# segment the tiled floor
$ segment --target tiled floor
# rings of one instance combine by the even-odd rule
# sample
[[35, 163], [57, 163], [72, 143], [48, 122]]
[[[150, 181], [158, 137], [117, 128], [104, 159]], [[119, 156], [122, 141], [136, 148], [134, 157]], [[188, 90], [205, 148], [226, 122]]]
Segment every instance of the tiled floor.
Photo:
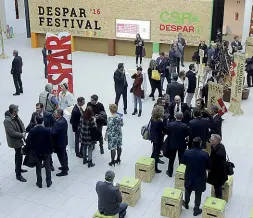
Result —
[[[82, 161], [76, 158], [73, 154], [69, 154], [69, 161], [70, 169], [69, 176], [62, 178], [57, 178], [53, 172], [53, 186], [49, 188], [38, 189], [35, 185], [35, 169], [30, 169], [24, 176], [28, 179], [28, 183], [21, 183], [15, 180], [14, 167], [14, 151], [7, 147], [2, 123], [4, 118], [4, 113], [8, 108], [9, 104], [14, 103], [20, 106], [20, 116], [27, 125], [38, 100], [38, 95], [44, 88], [45, 81], [43, 77], [43, 64], [41, 54], [41, 49], [31, 49], [29, 42], [24, 36], [19, 36], [13, 40], [6, 41], [6, 52], [10, 57], [13, 49], [18, 49], [23, 59], [24, 65], [23, 72], [24, 94], [18, 97], [13, 97], [14, 89], [12, 78], [10, 74], [11, 58], [7, 60], [0, 60], [0, 73], [1, 77], [0, 84], [0, 143], [0, 218], [91, 218], [97, 209], [97, 196], [95, 190], [95, 185], [98, 180], [103, 180], [105, 171], [112, 168], [116, 174], [116, 181], [120, 181], [123, 176], [134, 176], [134, 169], [135, 163], [139, 156], [145, 155], [149, 156], [151, 152], [151, 145], [140, 137], [140, 128], [148, 122], [153, 104], [151, 100], [144, 101], [143, 117], [139, 118], [134, 117], [130, 114], [133, 109], [133, 103], [129, 95], [129, 114], [124, 117], [123, 138], [123, 153], [121, 165], [114, 168], [108, 166], [110, 156], [107, 148], [104, 155], [100, 155], [99, 150], [95, 149], [94, 156], [95, 167], [90, 169], [82, 165]], [[253, 163], [252, 158], [253, 152], [252, 141], [253, 119], [252, 111], [253, 105], [252, 94], [248, 101], [241, 102], [244, 115], [235, 118], [229, 113], [224, 116], [225, 120], [223, 128], [224, 142], [230, 158], [236, 165], [232, 200], [226, 205], [226, 218], [248, 218], [250, 209], [253, 205]], [[114, 92], [112, 76], [119, 62], [124, 62], [127, 68], [134, 68], [134, 58], [121, 56], [111, 57], [101, 54], [75, 52], [73, 55], [75, 96], [84, 96], [87, 102], [92, 94], [98, 94], [102, 103], [108, 108], [108, 104], [114, 102]], [[155, 176], [151, 184], [142, 183], [142, 196], [136, 207], [128, 209], [128, 218], [160, 218], [160, 200], [164, 187], [174, 187], [174, 178], [168, 178], [165, 173], [168, 161], [165, 159], [166, 164], [161, 166], [163, 173]], [[181, 217], [186, 218], [193, 217], [192, 212], [193, 202], [191, 202], [189, 211], [183, 210]], [[203, 196], [202, 202], [211, 193], [209, 185]], [[53, 155], [54, 165], [58, 169], [59, 163], [55, 155]], [[149, 60], [144, 60], [144, 67], [146, 70]]]

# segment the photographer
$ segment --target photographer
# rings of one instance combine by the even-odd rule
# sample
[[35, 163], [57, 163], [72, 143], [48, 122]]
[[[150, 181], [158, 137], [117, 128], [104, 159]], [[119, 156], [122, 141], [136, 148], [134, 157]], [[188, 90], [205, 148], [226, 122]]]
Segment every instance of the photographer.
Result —
[[239, 42], [239, 38], [240, 37], [236, 36], [234, 38], [235, 42], [234, 40], [231, 44], [232, 52], [233, 55], [234, 53], [242, 50], [242, 45], [240, 41]]

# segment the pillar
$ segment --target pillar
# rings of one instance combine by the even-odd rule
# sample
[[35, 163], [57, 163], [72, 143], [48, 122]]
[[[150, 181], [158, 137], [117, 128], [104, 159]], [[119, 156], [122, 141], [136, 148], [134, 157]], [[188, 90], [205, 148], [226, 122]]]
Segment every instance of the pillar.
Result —
[[159, 43], [157, 43], [153, 42], [153, 53], [159, 53], [160, 49], [160, 47]]
[[244, 17], [243, 25], [242, 38], [242, 45], [244, 45], [245, 41], [246, 43], [247, 38], [249, 35], [251, 19], [252, 7], [252, 0], [245, 0]]
[[108, 56], [115, 56], [116, 52], [115, 39], [109, 39], [108, 42]]
[[38, 48], [38, 37], [37, 33], [32, 32], [31, 35], [31, 42], [32, 48]]
[[75, 37], [71, 35], [71, 51], [73, 52], [77, 51], [74, 49], [76, 49], [75, 42]]

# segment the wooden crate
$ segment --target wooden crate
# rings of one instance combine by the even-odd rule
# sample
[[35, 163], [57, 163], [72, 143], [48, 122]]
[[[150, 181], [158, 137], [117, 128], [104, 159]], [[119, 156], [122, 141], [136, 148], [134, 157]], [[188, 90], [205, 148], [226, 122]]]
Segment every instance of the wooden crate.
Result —
[[[223, 200], [226, 200], [224, 201], [228, 202], [232, 195], [233, 187], [233, 176], [228, 176], [228, 180], [226, 182], [223, 186], [222, 188], [222, 192]], [[215, 197], [214, 187], [212, 186], [211, 192], [211, 196], [214, 197]]]
[[253, 208], [251, 208], [250, 214], [250, 218], [253, 218]]
[[150, 183], [155, 174], [155, 160], [153, 158], [145, 157], [140, 157], [136, 163], [135, 168], [135, 178], [136, 178], [144, 182]]
[[140, 198], [141, 196], [141, 183], [139, 179], [132, 178], [128, 177], [124, 177], [120, 183], [120, 190], [122, 194], [122, 201], [130, 206], [132, 206], [134, 207]]
[[224, 218], [225, 212], [226, 201], [224, 200], [211, 197], [207, 197], [206, 201], [205, 202], [203, 207], [202, 218]]
[[185, 189], [184, 185], [185, 181], [185, 174], [186, 166], [182, 164], [180, 164], [176, 171], [175, 178], [175, 188], [178, 189], [182, 190], [183, 192]]
[[210, 142], [206, 142], [206, 148], [202, 150], [208, 153], [210, 157], [211, 151], [211, 143]]
[[161, 199], [161, 216], [163, 216], [171, 218], [179, 218], [181, 214], [182, 210], [183, 194], [182, 190], [170, 188], [165, 188]]
[[119, 214], [118, 214], [114, 216], [106, 216], [99, 213], [99, 211], [98, 211], [94, 214], [93, 218], [119, 218]]

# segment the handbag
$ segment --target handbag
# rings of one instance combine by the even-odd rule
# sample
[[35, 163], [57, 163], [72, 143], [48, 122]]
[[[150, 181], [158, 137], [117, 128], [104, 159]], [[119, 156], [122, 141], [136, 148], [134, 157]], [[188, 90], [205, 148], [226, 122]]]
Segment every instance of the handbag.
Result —
[[91, 141], [96, 142], [100, 140], [102, 136], [102, 134], [100, 130], [96, 127], [90, 129]]
[[161, 76], [159, 72], [157, 71], [159, 70], [152, 70], [151, 78], [154, 80], [159, 81], [161, 78]]
[[226, 172], [228, 176], [232, 176], [234, 174], [234, 170], [235, 166], [234, 163], [230, 162], [228, 155], [227, 154], [226, 167]]
[[146, 56], [146, 52], [145, 47], [143, 47], [142, 52], [142, 57], [145, 57]]
[[150, 140], [150, 133], [151, 123], [151, 119], [149, 123], [149, 124], [142, 127], [141, 130], [141, 134], [144, 140]]

